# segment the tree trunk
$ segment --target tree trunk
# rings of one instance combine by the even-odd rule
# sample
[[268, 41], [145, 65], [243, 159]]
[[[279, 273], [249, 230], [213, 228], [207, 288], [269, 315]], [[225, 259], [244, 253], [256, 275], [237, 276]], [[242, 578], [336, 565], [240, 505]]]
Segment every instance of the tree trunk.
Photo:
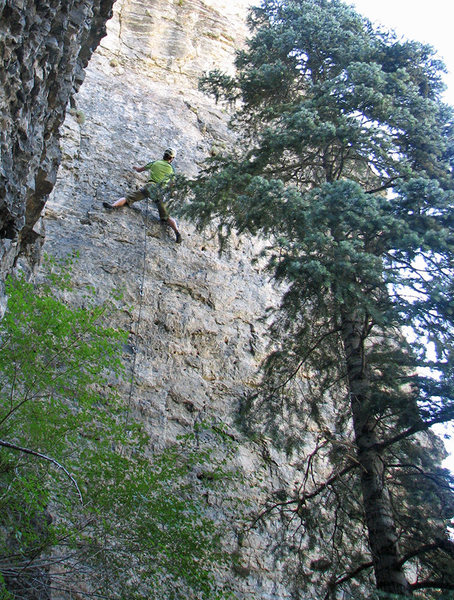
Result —
[[383, 461], [377, 446], [378, 441], [375, 431], [375, 418], [370, 409], [370, 381], [364, 348], [365, 332], [365, 320], [351, 314], [343, 316], [342, 325], [342, 334], [347, 366], [347, 373], [356, 445], [361, 472], [361, 484], [365, 517], [368, 530], [369, 545], [371, 550], [377, 589], [390, 594], [399, 594], [407, 597], [412, 595], [409, 584], [399, 564], [398, 538], [393, 513], [390, 495], [385, 482]]

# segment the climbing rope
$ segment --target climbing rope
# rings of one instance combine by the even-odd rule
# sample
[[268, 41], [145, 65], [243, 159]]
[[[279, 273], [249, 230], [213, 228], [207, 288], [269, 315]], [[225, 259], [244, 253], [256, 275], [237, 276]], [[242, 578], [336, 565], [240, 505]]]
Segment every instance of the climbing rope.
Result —
[[131, 378], [129, 392], [128, 396], [127, 411], [125, 422], [125, 426], [128, 425], [130, 417], [133, 391], [134, 391], [136, 375], [137, 353], [137, 348], [138, 338], [142, 317], [142, 312], [144, 296], [144, 285], [146, 269], [147, 245], [148, 213], [148, 197], [146, 197], [144, 228], [143, 255], [141, 276], [139, 292], [139, 305], [138, 318], [136, 324], [135, 331], [133, 336], [135, 345], [132, 345], [133, 353], [134, 356], [131, 368]]

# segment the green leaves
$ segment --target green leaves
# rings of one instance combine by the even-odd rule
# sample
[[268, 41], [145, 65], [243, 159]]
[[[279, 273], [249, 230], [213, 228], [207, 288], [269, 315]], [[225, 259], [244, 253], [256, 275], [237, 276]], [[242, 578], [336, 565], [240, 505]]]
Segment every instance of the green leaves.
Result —
[[[121, 349], [128, 336], [110, 326], [115, 297], [98, 304], [95, 290], [88, 289], [78, 304], [72, 294], [71, 261], [48, 260], [47, 276], [35, 286], [22, 277], [7, 279], [8, 307], [0, 326], [0, 573], [0, 595], [6, 599], [10, 590], [23, 594], [29, 588], [47, 593], [49, 585], [69, 591], [80, 589], [82, 580], [91, 593], [116, 598], [188, 598], [209, 599], [225, 597], [214, 576], [215, 569], [229, 561], [221, 546], [222, 526], [214, 523], [207, 495], [214, 497], [233, 478], [225, 461], [228, 450], [218, 460], [211, 447], [224, 445], [210, 429], [181, 441], [160, 452], [151, 453], [149, 439], [139, 424], [130, 422], [128, 407], [122, 402], [118, 391], [125, 375]], [[197, 475], [208, 469], [217, 477], [203, 482]], [[59, 568], [49, 580], [50, 566], [59, 563]], [[229, 527], [229, 511], [225, 511], [225, 528]]]

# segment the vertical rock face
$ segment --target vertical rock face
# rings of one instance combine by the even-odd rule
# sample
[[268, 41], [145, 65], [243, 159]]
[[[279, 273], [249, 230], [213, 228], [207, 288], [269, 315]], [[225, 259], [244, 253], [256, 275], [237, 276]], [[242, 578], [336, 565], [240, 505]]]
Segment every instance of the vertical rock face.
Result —
[[[244, 440], [235, 427], [239, 401], [258, 384], [257, 370], [267, 348], [265, 317], [267, 308], [277, 302], [278, 296], [258, 267], [251, 266], [250, 257], [257, 241], [234, 242], [229, 256], [219, 257], [213, 237], [198, 234], [188, 223], [180, 223], [184, 240], [180, 246], [159, 222], [155, 208], [143, 202], [110, 214], [102, 207], [103, 200], [112, 201], [144, 181], [131, 168], [159, 157], [168, 145], [177, 148], [176, 170], [191, 177], [197, 173], [198, 163], [232, 140], [227, 127], [229, 115], [197, 92], [197, 78], [208, 68], [232, 69], [235, 49], [244, 44], [247, 0], [117, 0], [107, 33], [86, 69], [86, 77], [62, 126], [61, 163], [56, 180], [56, 170], [60, 160], [59, 131], [70, 96], [83, 80], [83, 69], [102, 35], [113, 1], [80, 1], [0, 2], [3, 69], [1, 73], [0, 103], [3, 115], [0, 165], [1, 269], [11, 267], [20, 251], [32, 247], [38, 215], [53, 187], [42, 221], [47, 233], [43, 250], [60, 257], [77, 250], [80, 257], [74, 273], [82, 297], [88, 284], [104, 299], [113, 290], [124, 289], [124, 302], [118, 306], [118, 325], [132, 334], [123, 359], [133, 372], [132, 415], [143, 423], [155, 447], [162, 447], [182, 433], [190, 432], [199, 419], [224, 421], [238, 444], [237, 465], [249, 476], [257, 475], [278, 489], [292, 482], [292, 470], [264, 438], [258, 444]], [[285, 576], [288, 556], [273, 551], [279, 544], [279, 526], [270, 526], [260, 533], [252, 532], [238, 549], [237, 572], [222, 574], [233, 582], [237, 599], [287, 600], [293, 596]], [[131, 388], [125, 384], [125, 400]]]
[[197, 80], [202, 72], [216, 67], [226, 71], [232, 71], [234, 50], [241, 46], [247, 34], [246, 19], [247, 0], [187, 0], [159, 1], [139, 0], [117, 0], [113, 18], [109, 24], [109, 36], [103, 41], [103, 46], [128, 64], [128, 68], [133, 69], [148, 77], [163, 80], [178, 87], [191, 87], [197, 89]]
[[[154, 204], [142, 201], [130, 208], [107, 212], [101, 202], [111, 202], [145, 181], [131, 168], [160, 157], [167, 146], [176, 147], [175, 171], [191, 176], [197, 174], [198, 164], [219, 147], [232, 141], [227, 126], [229, 115], [197, 91], [197, 78], [206, 68], [232, 68], [235, 49], [243, 43], [247, 2], [229, 4], [229, 12], [238, 9], [238, 16], [224, 15], [222, 3], [183, 0], [175, 2], [126, 0], [117, 4], [106, 35], [87, 68], [86, 78], [65, 121], [62, 143], [62, 162], [55, 188], [45, 210], [46, 241], [43, 250], [61, 257], [76, 249], [80, 257], [73, 274], [82, 296], [87, 285], [93, 286], [102, 299], [112, 290], [123, 289], [124, 297], [118, 307], [117, 324], [131, 333], [123, 358], [126, 366], [134, 373], [132, 413], [150, 434], [153, 446], [160, 449], [183, 433], [189, 433], [199, 420], [219, 420], [226, 424], [238, 444], [237, 467], [245, 471], [247, 482], [257, 474], [280, 490], [292, 478], [292, 471], [265, 440], [255, 444], [244, 440], [235, 425], [240, 400], [258, 385], [258, 368], [267, 348], [266, 325], [260, 319], [279, 298], [263, 272], [249, 261], [257, 241], [241, 242], [233, 238], [229, 255], [219, 256], [213, 236], [199, 234], [187, 223], [180, 223], [184, 242], [175, 245], [173, 233], [160, 224]], [[293, 596], [285, 578], [288, 557], [275, 551], [280, 534], [277, 524], [260, 533], [252, 532], [242, 540], [236, 571], [221, 576], [231, 582], [239, 599], [287, 600]], [[129, 385], [122, 392], [128, 401]]]
[[[5, 308], [1, 281], [12, 268], [19, 255], [28, 255], [29, 263], [34, 266], [39, 260], [39, 250], [43, 240], [43, 229], [35, 228], [43, 207], [54, 185], [60, 161], [59, 130], [64, 119], [68, 102], [84, 79], [84, 69], [105, 31], [105, 24], [111, 13], [114, 0], [38, 0], [0, 0], [0, 305]], [[51, 597], [48, 569], [37, 566], [19, 580], [6, 577], [8, 588], [15, 596], [33, 600], [46, 600]], [[47, 515], [36, 515], [36, 534], [40, 535], [40, 522]], [[11, 553], [14, 553], [14, 539], [11, 543]]]
[[10, 269], [19, 253], [31, 252], [40, 235], [34, 229], [46, 200], [54, 185], [60, 160], [59, 143], [59, 131], [70, 97], [83, 81], [83, 71], [105, 31], [105, 23], [110, 16], [114, 0], [96, 0], [89, 2], [82, 0], [0, 0], [0, 131], [0, 272], [5, 273]]

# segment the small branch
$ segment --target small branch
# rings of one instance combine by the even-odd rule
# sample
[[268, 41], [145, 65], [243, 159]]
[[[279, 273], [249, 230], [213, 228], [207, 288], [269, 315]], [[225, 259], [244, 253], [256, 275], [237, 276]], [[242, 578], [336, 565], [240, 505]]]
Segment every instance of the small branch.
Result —
[[444, 552], [454, 558], [454, 543], [449, 540], [445, 539], [439, 539], [431, 543], [422, 546], [409, 553], [402, 558], [399, 562], [399, 567], [401, 567], [407, 562], [413, 558], [430, 551], [436, 550], [440, 550]]
[[65, 473], [71, 481], [75, 487], [77, 491], [80, 501], [83, 506], [84, 503], [82, 494], [75, 478], [69, 473], [67, 469], [56, 460], [41, 453], [25, 448], [19, 446], [6, 441], [0, 440], [0, 446], [2, 446], [14, 450], [37, 457], [52, 463]]
[[404, 431], [394, 437], [377, 444], [376, 445], [377, 450], [383, 450], [391, 446], [400, 441], [418, 433], [430, 429], [433, 425], [446, 422], [452, 421], [453, 417], [446, 413], [449, 411], [446, 411], [434, 417], [429, 421], [422, 421], [410, 427]]
[[399, 177], [398, 176], [394, 176], [389, 179], [388, 182], [380, 186], [366, 191], [367, 194], [372, 194], [389, 189], [395, 181], [399, 179]]
[[417, 582], [410, 585], [411, 590], [426, 589], [435, 589], [450, 590], [454, 590], [454, 584], [452, 583], [440, 581], [432, 580], [427, 580], [425, 581]]
[[310, 471], [312, 470], [312, 465], [315, 457], [321, 449], [322, 449], [329, 443], [326, 439], [320, 446], [317, 440], [317, 445], [313, 452], [310, 453], [307, 459], [307, 464], [304, 475], [304, 481], [301, 485], [298, 491], [299, 497], [301, 493], [304, 495], [307, 482], [309, 478]]
[[300, 360], [298, 364], [290, 374], [284, 382], [272, 388], [273, 392], [283, 388], [295, 377], [305, 362], [308, 358], [318, 347], [324, 340], [326, 338], [340, 331], [340, 328], [336, 327], [336, 328], [330, 330], [321, 335], [319, 339], [316, 340], [306, 353], [304, 357]]
[[297, 513], [299, 508], [308, 500], [315, 498], [331, 485], [337, 480], [354, 469], [357, 465], [353, 463], [350, 463], [340, 471], [333, 475], [312, 492], [308, 493], [304, 492], [301, 496], [287, 501], [276, 503], [266, 508], [257, 515], [253, 521], [249, 529], [251, 529], [262, 519], [277, 509], [280, 509], [294, 505], [298, 507], [293, 511]]
[[331, 589], [332, 590], [343, 583], [353, 579], [363, 571], [369, 569], [373, 567], [373, 562], [371, 561], [363, 564], [359, 566], [354, 570], [337, 580], [329, 584], [330, 589], [326, 595], [324, 600], [328, 599]]
[[300, 500], [300, 505], [307, 500], [316, 497], [337, 480], [357, 467], [358, 465], [353, 463], [349, 463], [348, 465], [341, 470], [330, 477], [316, 489], [312, 492], [308, 493], [304, 493]]
[[271, 506], [268, 507], [263, 510], [255, 517], [250, 525], [245, 529], [248, 531], [252, 530], [257, 524], [260, 521], [265, 517], [271, 514], [274, 510], [297, 504], [299, 503], [297, 499], [293, 499], [288, 501], [283, 502], [275, 503]]
[[428, 479], [438, 486], [439, 488], [448, 490], [453, 492], [453, 485], [445, 484], [441, 477], [436, 476], [432, 473], [428, 473], [421, 468], [414, 464], [408, 463], [400, 463], [394, 464], [389, 462], [386, 466], [391, 469], [411, 469], [415, 471], [420, 475]]

